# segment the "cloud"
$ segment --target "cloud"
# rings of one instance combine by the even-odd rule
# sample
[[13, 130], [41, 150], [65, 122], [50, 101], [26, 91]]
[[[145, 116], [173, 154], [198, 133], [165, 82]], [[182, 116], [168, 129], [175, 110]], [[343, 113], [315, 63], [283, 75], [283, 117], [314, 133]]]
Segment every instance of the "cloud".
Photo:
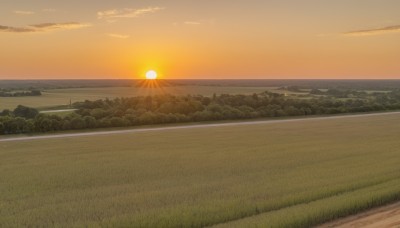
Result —
[[45, 23], [33, 25], [29, 26], [41, 30], [45, 30], [45, 31], [61, 29], [64, 30], [80, 29], [81, 28], [89, 27], [92, 25], [85, 23], [70, 22], [68, 23]]
[[344, 33], [344, 35], [349, 36], [367, 36], [380, 35], [390, 33], [395, 33], [400, 32], [400, 25], [394, 25], [396, 26], [391, 26], [375, 29], [364, 30], [352, 31]]
[[172, 24], [175, 26], [211, 26], [215, 23], [213, 19], [207, 19], [209, 20], [202, 19], [204, 20], [193, 20], [181, 22], [176, 22]]
[[16, 33], [20, 33], [35, 32], [36, 30], [37, 29], [26, 27], [16, 27], [4, 26], [0, 25], [0, 32], [7, 32]]
[[149, 7], [147, 8], [137, 9], [133, 9], [127, 8], [118, 10], [118, 9], [109, 10], [103, 11], [101, 11], [97, 13], [98, 19], [108, 19], [127, 18], [135, 18], [146, 15], [147, 14], [155, 13], [164, 9], [165, 8], [157, 7]]
[[109, 37], [121, 39], [126, 39], [130, 37], [129, 35], [117, 34], [107, 34]]
[[67, 30], [78, 29], [91, 26], [90, 24], [73, 22], [70, 22], [66, 23], [44, 23], [40, 24], [30, 25], [26, 27], [18, 27], [4, 26], [0, 25], [0, 32], [21, 33], [26, 33], [43, 32], [59, 30]]
[[35, 14], [35, 12], [29, 11], [25, 11], [18, 10], [14, 11], [15, 14], [22, 15], [30, 15]]

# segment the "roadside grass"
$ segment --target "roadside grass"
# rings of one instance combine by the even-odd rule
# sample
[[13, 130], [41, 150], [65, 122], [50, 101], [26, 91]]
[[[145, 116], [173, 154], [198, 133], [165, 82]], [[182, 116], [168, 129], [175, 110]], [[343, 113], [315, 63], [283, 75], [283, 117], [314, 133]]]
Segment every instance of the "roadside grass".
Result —
[[146, 132], [86, 137], [0, 143], [0, 227], [40, 227], [45, 226], [68, 227], [96, 226], [139, 227], [198, 227], [218, 225], [225, 226], [289, 226], [306, 227], [397, 199], [400, 188], [400, 142], [398, 138], [400, 131], [400, 114], [389, 115], [265, 124]]

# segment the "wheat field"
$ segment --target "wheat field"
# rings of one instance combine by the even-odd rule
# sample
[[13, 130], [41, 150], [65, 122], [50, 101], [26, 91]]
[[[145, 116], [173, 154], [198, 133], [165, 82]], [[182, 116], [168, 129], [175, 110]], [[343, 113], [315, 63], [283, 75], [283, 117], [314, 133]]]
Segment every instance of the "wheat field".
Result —
[[206, 226], [247, 227], [263, 226], [272, 227], [306, 227], [399, 199], [400, 195], [400, 140], [400, 114], [323, 120], [319, 119], [293, 122], [160, 131], [15, 142], [0, 142], [0, 227], [41, 227], [45, 226], [68, 227], [98, 226], [137, 227], [202, 227]]

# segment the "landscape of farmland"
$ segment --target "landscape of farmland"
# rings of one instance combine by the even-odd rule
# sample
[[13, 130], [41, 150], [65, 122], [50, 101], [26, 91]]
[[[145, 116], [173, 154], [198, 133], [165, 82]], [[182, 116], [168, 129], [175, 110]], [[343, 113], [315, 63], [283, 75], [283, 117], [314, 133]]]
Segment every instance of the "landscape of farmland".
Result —
[[264, 87], [249, 87], [239, 86], [235, 87], [197, 86], [183, 85], [185, 86], [172, 86], [161, 88], [115, 87], [78, 88], [58, 89], [50, 89], [42, 92], [42, 96], [34, 97], [0, 97], [0, 110], [5, 109], [14, 109], [19, 105], [23, 105], [31, 107], [44, 109], [55, 106], [68, 105], [72, 102], [81, 102], [87, 100], [112, 99], [123, 97], [148, 96], [163, 94], [185, 95], [189, 94], [198, 95], [211, 96], [214, 94], [247, 94], [258, 93], [270, 90], [276, 90], [276, 88]]
[[[308, 95], [311, 88], [325, 89], [332, 88], [338, 88], [374, 92], [387, 92], [400, 87], [400, 81], [394, 80], [285, 80], [168, 80], [162, 83], [163, 86], [153, 88], [137, 86], [144, 82], [140, 80], [62, 80], [50, 80], [24, 81], [0, 81], [0, 89], [4, 89], [12, 91], [27, 91], [31, 89], [37, 89], [42, 92], [42, 96], [20, 97], [0, 97], [0, 111], [4, 109], [13, 109], [19, 105], [23, 105], [46, 110], [54, 107], [63, 106], [67, 106], [71, 103], [80, 102], [87, 100], [112, 99], [123, 97], [150, 96], [163, 94], [184, 95], [199, 95], [208, 96], [226, 94], [239, 94], [246, 95], [268, 91], [275, 93], [291, 95]], [[286, 86], [295, 86], [308, 89], [301, 92], [295, 92], [281, 89]]]
[[302, 119], [285, 122], [268, 122], [255, 124], [164, 130], [67, 138], [31, 140], [10, 142], [0, 141], [0, 182], [8, 184], [1, 187], [2, 202], [0, 206], [0, 226], [10, 227], [27, 226], [133, 226], [159, 227], [248, 226], [262, 225], [269, 226], [310, 226], [376, 206], [384, 204], [400, 198], [399, 164], [398, 149], [400, 145], [398, 140], [400, 113], [387, 113], [373, 115], [333, 118]]
[[220, 0], [216, 1], [152, 0], [105, 0], [87, 1], [15, 0], [2, 2], [0, 9], [0, 228], [82, 228], [100, 227], [121, 228], [254, 228], [260, 227], [283, 228], [400, 228], [400, 27], [399, 0], [329, 1], [305, 0]]

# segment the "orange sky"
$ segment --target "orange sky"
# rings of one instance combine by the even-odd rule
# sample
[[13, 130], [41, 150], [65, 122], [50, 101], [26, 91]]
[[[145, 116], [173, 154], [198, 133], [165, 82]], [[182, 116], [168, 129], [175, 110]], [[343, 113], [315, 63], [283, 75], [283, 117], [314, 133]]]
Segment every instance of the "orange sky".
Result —
[[14, 0], [2, 4], [0, 11], [0, 79], [35, 79], [142, 78], [147, 70], [154, 69], [164, 78], [185, 78], [189, 79], [254, 78], [276, 79], [285, 78], [339, 78], [343, 79], [366, 78], [400, 78], [400, 16], [398, 12], [400, 1], [394, 0], [338, 0], [332, 1], [310, 0], [271, 0], [267, 1], [253, 0], [186, 1], [182, 0], [163, 1], [159, 0], [134, 1], [122, 0], [111, 1], [91, 0], [85, 2], [72, 0], [66, 2], [46, 0], [29, 1], [25, 0]]

